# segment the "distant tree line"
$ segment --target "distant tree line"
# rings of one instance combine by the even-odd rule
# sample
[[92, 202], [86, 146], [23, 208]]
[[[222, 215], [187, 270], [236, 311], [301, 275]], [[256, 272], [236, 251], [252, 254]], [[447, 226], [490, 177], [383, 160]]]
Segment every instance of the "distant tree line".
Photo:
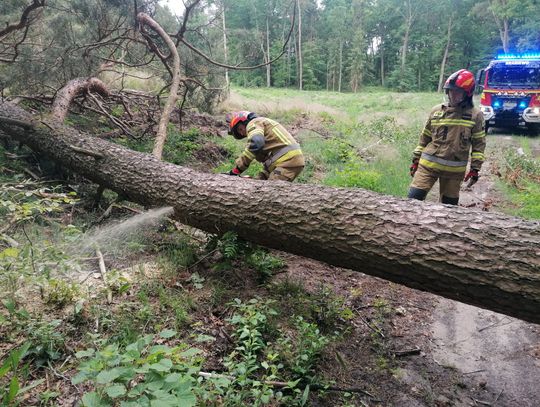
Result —
[[183, 16], [175, 16], [157, 0], [5, 0], [0, 3], [0, 95], [31, 95], [49, 100], [63, 85], [73, 78], [115, 74], [120, 87], [128, 89], [134, 80], [152, 82], [158, 96], [168, 91], [172, 82], [172, 54], [161, 36], [141, 27], [137, 15], [144, 12], [162, 27], [177, 48], [180, 61], [179, 101], [207, 109], [231, 82], [241, 86], [260, 86], [357, 92], [364, 86], [383, 86], [402, 91], [437, 90], [448, 73], [468, 65], [472, 71], [483, 66], [499, 52], [540, 51], [540, 1], [536, 0], [338, 0], [190, 0]]
[[236, 62], [247, 61], [254, 63], [270, 58], [280, 50], [294, 7], [297, 13], [293, 40], [288, 43], [286, 55], [268, 69], [260, 69], [254, 72], [232, 72], [231, 77], [233, 82], [243, 86], [269, 86], [340, 91], [356, 91], [365, 85], [381, 85], [400, 90], [436, 90], [446, 75], [455, 70], [469, 66], [473, 70], [480, 68], [499, 53], [510, 52], [539, 51], [540, 47], [540, 2], [533, 0], [491, 0], [485, 1], [463, 0], [292, 0], [243, 0], [221, 0], [226, 24], [228, 60]]

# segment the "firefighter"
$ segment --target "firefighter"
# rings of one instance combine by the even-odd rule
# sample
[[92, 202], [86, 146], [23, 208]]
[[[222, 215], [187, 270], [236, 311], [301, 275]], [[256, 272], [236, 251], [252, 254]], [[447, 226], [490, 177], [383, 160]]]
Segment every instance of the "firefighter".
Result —
[[[474, 74], [462, 68], [449, 76], [444, 85], [445, 92], [447, 96], [447, 102], [435, 106], [432, 110], [421, 134], [418, 146], [414, 150], [410, 173], [413, 178], [408, 194], [409, 198], [424, 200], [436, 181], [439, 180], [440, 194], [440, 201], [445, 204], [458, 205], [460, 188], [463, 181], [469, 181], [471, 186], [478, 181], [480, 170], [484, 160], [485, 140], [485, 125], [483, 115], [473, 104], [473, 94], [475, 86]], [[470, 157], [470, 170], [466, 171]]]
[[235, 162], [235, 166], [228, 174], [233, 175], [239, 175], [246, 170], [254, 159], [263, 163], [263, 171], [258, 175], [257, 179], [282, 180], [292, 182], [300, 173], [303, 169], [305, 164], [303, 155], [300, 146], [287, 130], [280, 124], [273, 120], [265, 117], [259, 117], [254, 112], [240, 111], [227, 114], [226, 118], [229, 128], [229, 132], [234, 138], [239, 140], [247, 138], [247, 146], [241, 155]]

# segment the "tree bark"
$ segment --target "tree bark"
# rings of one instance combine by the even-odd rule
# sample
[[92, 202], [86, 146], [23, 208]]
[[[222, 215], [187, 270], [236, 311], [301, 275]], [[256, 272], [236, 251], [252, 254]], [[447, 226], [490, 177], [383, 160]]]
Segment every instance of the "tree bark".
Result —
[[[223, 0], [222, 3], [222, 27], [223, 31], [224, 53], [224, 60], [225, 64], [228, 64], [228, 58], [227, 37], [226, 23], [225, 10], [225, 1]], [[225, 80], [227, 91], [228, 93], [230, 89], [230, 86], [229, 73], [227, 68], [225, 68], [224, 72], [225, 76]]]
[[[498, 28], [504, 53], [509, 53], [509, 44], [510, 40], [509, 35], [509, 20], [506, 16], [502, 15], [498, 15], [495, 10], [497, 6], [495, 1], [490, 0], [489, 5], [490, 3], [490, 9], [495, 21]], [[498, 5], [505, 9], [508, 7], [505, 1], [500, 1]]]
[[341, 92], [342, 78], [343, 52], [343, 41], [341, 38], [339, 41], [339, 69], [338, 76], [339, 74], [338, 85], [338, 92], [342, 93]]
[[176, 46], [170, 37], [157, 22], [148, 15], [144, 13], [139, 13], [137, 16], [137, 20], [141, 26], [147, 25], [158, 34], [168, 47], [173, 62], [171, 70], [172, 80], [169, 92], [169, 94], [161, 115], [153, 151], [153, 155], [159, 159], [161, 158], [167, 135], [167, 127], [170, 120], [170, 115], [175, 107], [178, 96], [178, 92], [180, 81], [180, 58]]
[[384, 54], [384, 45], [381, 40], [380, 52], [380, 56], [381, 60], [380, 61], [381, 81], [381, 86], [384, 87], [385, 85], [385, 73]]
[[303, 90], [303, 71], [302, 48], [302, 17], [300, 5], [300, 0], [297, 0], [298, 16], [298, 56], [297, 54], [298, 60], [298, 74], [299, 86], [299, 90]]
[[445, 68], [451, 41], [451, 34], [453, 19], [453, 14], [451, 14], [448, 23], [447, 36], [447, 40], [441, 64], [439, 79], [437, 92], [441, 92], [443, 87], [444, 75]]
[[[269, 20], [268, 13], [266, 16], [266, 63], [270, 62], [271, 57], [270, 44], [270, 37]], [[267, 87], [271, 87], [271, 64], [267, 64], [266, 67], [266, 77]]]
[[403, 72], [406, 64], [408, 45], [410, 34], [410, 32], [413, 22], [415, 16], [414, 16], [412, 8], [411, 0], [407, 0], [407, 7], [406, 14], [404, 14], [405, 22], [405, 32], [403, 40], [401, 59], [401, 72]]
[[93, 77], [89, 78], [77, 78], [70, 81], [63, 88], [59, 90], [52, 105], [51, 118], [60, 122], [64, 121], [69, 109], [69, 107], [75, 97], [81, 94], [93, 91], [96, 92], [105, 97], [109, 97], [109, 92], [106, 85], [99, 79]]
[[142, 204], [174, 207], [176, 217], [184, 223], [211, 233], [221, 233], [232, 229], [242, 238], [265, 246], [316, 259], [338, 266], [347, 268], [540, 324], [540, 223], [498, 214], [396, 198], [360, 189], [346, 189], [281, 182], [267, 182], [213, 174], [206, 174], [160, 161], [151, 155], [135, 152], [101, 139], [95, 138], [53, 121], [38, 121], [18, 107], [3, 102], [0, 106], [0, 131], [59, 162], [91, 180]]

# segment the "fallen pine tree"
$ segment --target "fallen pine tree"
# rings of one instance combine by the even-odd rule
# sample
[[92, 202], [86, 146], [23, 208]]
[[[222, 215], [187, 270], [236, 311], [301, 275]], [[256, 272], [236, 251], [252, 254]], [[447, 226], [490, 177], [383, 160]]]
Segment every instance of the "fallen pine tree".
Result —
[[277, 182], [267, 182], [220, 175], [205, 174], [160, 161], [148, 154], [139, 153], [77, 131], [52, 119], [38, 120], [17, 106], [2, 102], [0, 106], [0, 133], [20, 142], [104, 187], [120, 193], [135, 202], [150, 206], [174, 206], [176, 218], [182, 222], [210, 233], [221, 233], [233, 229], [240, 237], [258, 244], [323, 261], [422, 290], [540, 324], [540, 223], [503, 215], [402, 199], [359, 189], [345, 189]]

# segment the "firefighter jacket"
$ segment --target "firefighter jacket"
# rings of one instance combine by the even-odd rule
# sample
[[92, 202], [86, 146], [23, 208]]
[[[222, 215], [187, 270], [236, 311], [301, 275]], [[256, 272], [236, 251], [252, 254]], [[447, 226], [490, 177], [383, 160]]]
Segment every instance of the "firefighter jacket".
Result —
[[271, 119], [263, 117], [257, 117], [249, 122], [246, 128], [248, 144], [242, 154], [235, 162], [236, 167], [242, 172], [248, 168], [251, 162], [255, 159], [263, 164], [266, 171], [271, 172], [277, 167], [281, 167], [288, 168], [305, 166], [304, 158], [300, 146], [287, 130], [280, 124]]
[[484, 160], [484, 152], [486, 143], [484, 118], [479, 109], [472, 107], [450, 107], [446, 104], [439, 104], [433, 108], [421, 134], [419, 143], [414, 152], [414, 158], [419, 160], [419, 164], [436, 175], [451, 178], [463, 178], [470, 157], [472, 169], [480, 170]]

